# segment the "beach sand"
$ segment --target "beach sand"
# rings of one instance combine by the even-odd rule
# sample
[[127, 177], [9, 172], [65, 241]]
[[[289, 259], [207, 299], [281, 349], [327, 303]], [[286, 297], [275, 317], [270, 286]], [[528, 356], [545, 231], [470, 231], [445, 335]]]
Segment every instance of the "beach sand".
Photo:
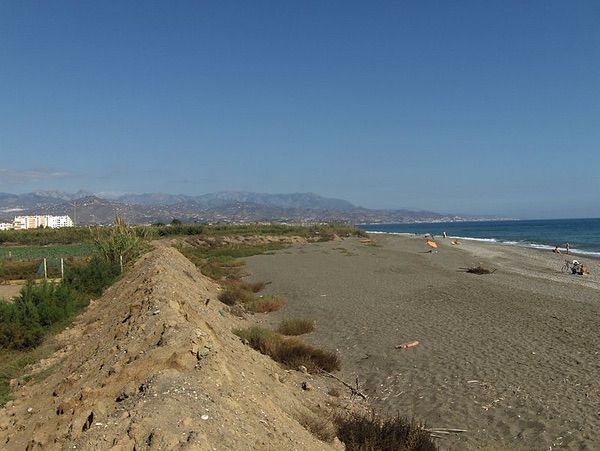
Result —
[[[600, 262], [582, 258], [590, 267], [592, 276], [577, 276], [560, 272], [566, 256], [544, 251], [476, 242], [452, 246], [449, 239], [440, 239], [439, 253], [428, 253], [423, 238], [408, 236], [372, 235], [375, 246], [356, 239], [296, 246], [270, 254], [245, 259], [252, 279], [272, 282], [265, 292], [286, 295], [289, 304], [281, 311], [267, 315], [257, 315], [257, 320], [274, 328], [282, 318], [302, 316], [317, 319], [317, 330], [305, 338], [323, 347], [338, 350], [342, 360], [341, 377], [352, 382], [356, 376], [378, 412], [411, 416], [429, 426], [465, 429], [469, 432], [439, 441], [443, 449], [474, 449], [486, 446], [503, 449], [600, 449]], [[498, 271], [488, 275], [469, 274], [460, 268], [475, 266], [480, 262]], [[421, 344], [409, 349], [396, 349], [397, 345], [417, 339]]]

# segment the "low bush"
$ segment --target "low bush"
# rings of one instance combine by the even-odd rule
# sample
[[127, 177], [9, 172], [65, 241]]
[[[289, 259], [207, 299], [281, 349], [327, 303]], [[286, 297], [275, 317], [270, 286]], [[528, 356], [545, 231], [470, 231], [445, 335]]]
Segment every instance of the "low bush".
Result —
[[291, 318], [282, 320], [277, 330], [280, 334], [288, 336], [296, 336], [301, 335], [312, 332], [315, 328], [315, 324], [314, 320], [307, 319], [301, 318]]
[[97, 256], [85, 264], [68, 267], [64, 278], [61, 283], [44, 282], [39, 284], [29, 281], [21, 290], [20, 294], [10, 302], [0, 301], [0, 349], [30, 349], [39, 345], [45, 334], [61, 325], [65, 324], [78, 312], [86, 306], [90, 297], [99, 296], [105, 288], [113, 283], [120, 273], [120, 267], [110, 263]]
[[248, 345], [262, 353], [273, 357], [277, 352], [277, 350], [283, 338], [278, 334], [268, 329], [258, 326], [254, 326], [244, 329], [236, 329], [232, 332], [245, 341], [246, 341]]
[[236, 285], [245, 290], [255, 293], [257, 293], [261, 291], [267, 286], [269, 282], [257, 281], [259, 282], [249, 282], [240, 280], [236, 280], [231, 282], [231, 283]]
[[44, 283], [37, 285], [31, 282], [24, 286], [19, 295], [10, 302], [0, 301], [0, 348], [29, 349], [39, 345], [44, 335], [52, 326], [69, 318], [76, 312], [79, 306], [79, 302], [70, 288], [62, 284]]
[[276, 360], [287, 365], [292, 368], [297, 368], [304, 365], [310, 373], [317, 373], [320, 369], [330, 372], [335, 371], [340, 369], [340, 360], [338, 355], [333, 352], [324, 350], [308, 344], [297, 338], [292, 337], [283, 339], [282, 346], [279, 347]]
[[301, 425], [313, 435], [323, 442], [330, 443], [333, 441], [336, 436], [336, 428], [332, 421], [321, 414], [314, 412], [306, 413], [300, 415], [298, 420]]
[[250, 346], [264, 354], [268, 355], [274, 360], [295, 369], [302, 365], [306, 367], [309, 372], [316, 373], [320, 370], [324, 370], [330, 372], [340, 369], [340, 361], [339, 357], [336, 353], [324, 350], [308, 344], [297, 338], [286, 338], [276, 332], [257, 326], [254, 326], [247, 329], [242, 329], [234, 330], [234, 333], [242, 339], [247, 341]]
[[253, 293], [238, 286], [234, 285], [226, 286], [225, 292], [224, 290], [218, 297], [220, 301], [227, 305], [234, 305], [239, 303], [244, 304], [250, 305], [257, 301], [257, 299]]
[[368, 416], [356, 414], [336, 418], [338, 438], [345, 444], [346, 450], [353, 451], [379, 450], [386, 451], [437, 451], [438, 449], [430, 435], [418, 424], [400, 416], [384, 419], [378, 417], [374, 415]]
[[109, 262], [96, 255], [95, 254], [87, 263], [78, 265], [70, 265], [65, 268], [65, 274], [63, 283], [82, 295], [88, 296], [100, 296], [105, 288], [111, 285], [120, 274], [120, 264]]
[[130, 228], [125, 225], [117, 225], [110, 228], [98, 230], [94, 238], [94, 242], [97, 248], [98, 254], [107, 262], [113, 264], [119, 264], [122, 257], [124, 263], [128, 263], [134, 261], [146, 248], [147, 244], [140, 238], [139, 234], [134, 228]]
[[41, 261], [40, 259], [32, 260], [26, 260], [6, 259], [0, 262], [0, 280], [23, 280], [36, 277], [39, 271]]
[[268, 313], [276, 311], [282, 308], [287, 303], [286, 299], [280, 296], [266, 296], [257, 298], [253, 301], [249, 302], [245, 304], [245, 308], [250, 312], [257, 313]]

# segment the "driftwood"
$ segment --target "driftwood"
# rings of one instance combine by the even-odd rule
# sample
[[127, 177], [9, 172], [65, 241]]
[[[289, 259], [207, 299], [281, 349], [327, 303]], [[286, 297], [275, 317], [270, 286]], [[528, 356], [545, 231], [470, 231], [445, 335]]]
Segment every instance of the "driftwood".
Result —
[[321, 372], [326, 375], [338, 381], [351, 390], [352, 395], [356, 395], [366, 400], [367, 399], [367, 395], [359, 391], [358, 376], [356, 379], [356, 387], [354, 387], [350, 384], [339, 378], [333, 374], [321, 369]]
[[468, 431], [464, 429], [448, 428], [424, 428], [424, 431], [430, 434], [431, 437], [436, 438], [446, 438], [452, 434], [457, 434], [466, 432]]

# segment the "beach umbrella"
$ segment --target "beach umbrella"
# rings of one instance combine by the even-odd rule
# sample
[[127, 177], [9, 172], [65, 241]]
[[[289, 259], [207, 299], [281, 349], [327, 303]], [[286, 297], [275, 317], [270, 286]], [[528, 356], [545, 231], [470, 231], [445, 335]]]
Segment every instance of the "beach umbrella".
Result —
[[426, 240], [426, 244], [431, 247], [431, 248], [436, 249], [438, 248], [438, 244], [435, 241], [431, 240]]

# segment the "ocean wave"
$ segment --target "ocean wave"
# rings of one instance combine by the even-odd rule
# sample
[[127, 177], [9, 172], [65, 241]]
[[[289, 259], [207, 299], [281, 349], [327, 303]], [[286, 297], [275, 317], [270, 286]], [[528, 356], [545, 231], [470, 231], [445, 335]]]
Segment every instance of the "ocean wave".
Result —
[[[497, 244], [502, 245], [536, 249], [540, 250], [551, 251], [555, 249], [555, 245], [550, 245], [537, 243], [533, 243], [525, 241], [520, 241], [500, 240], [492, 238], [457, 237], [450, 237], [452, 238], [470, 241], [477, 241]], [[600, 259], [600, 252], [594, 251], [583, 250], [571, 247], [569, 255], [582, 255]]]
[[454, 236], [448, 236], [448, 238], [464, 240], [469, 241], [477, 241], [493, 243], [499, 243], [498, 239], [492, 238], [480, 238], [474, 237]]
[[592, 251], [588, 251], [576, 249], [571, 249], [569, 254], [583, 255], [595, 258], [599, 258], [600, 260], [600, 252]]

